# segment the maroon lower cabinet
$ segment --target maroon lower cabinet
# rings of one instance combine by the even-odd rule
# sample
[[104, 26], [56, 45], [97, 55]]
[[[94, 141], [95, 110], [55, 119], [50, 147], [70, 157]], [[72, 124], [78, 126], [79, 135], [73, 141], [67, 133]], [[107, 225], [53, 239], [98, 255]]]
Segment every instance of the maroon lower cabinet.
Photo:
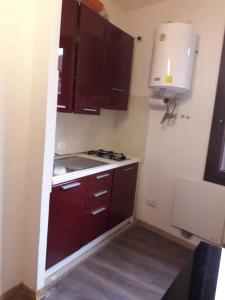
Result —
[[53, 187], [50, 199], [49, 218], [48, 233], [47, 248], [46, 267], [47, 269], [70, 255], [80, 248], [82, 244], [82, 234], [84, 218], [86, 193], [87, 186], [86, 183], [86, 178], [82, 178], [77, 180]]
[[110, 210], [109, 219], [109, 229], [114, 227], [133, 215], [136, 187], [138, 168], [138, 163], [136, 163], [115, 169], [114, 174], [113, 180], [112, 195]]
[[83, 236], [83, 245], [84, 245], [90, 242], [108, 230], [108, 222], [109, 210], [107, 206], [103, 206], [92, 210], [85, 213], [84, 229]]

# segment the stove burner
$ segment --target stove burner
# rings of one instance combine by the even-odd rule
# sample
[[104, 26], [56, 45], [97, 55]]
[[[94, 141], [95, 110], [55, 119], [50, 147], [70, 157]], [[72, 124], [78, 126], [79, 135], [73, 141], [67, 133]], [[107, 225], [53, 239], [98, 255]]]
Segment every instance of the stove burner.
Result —
[[122, 153], [117, 153], [112, 151], [102, 150], [104, 149], [100, 149], [98, 150], [92, 150], [88, 151], [88, 154], [91, 155], [95, 155], [101, 157], [106, 158], [117, 161], [121, 161], [126, 160], [126, 156]]
[[111, 157], [111, 159], [117, 161], [121, 161], [126, 160], [126, 156], [122, 153], [116, 153], [114, 152]]

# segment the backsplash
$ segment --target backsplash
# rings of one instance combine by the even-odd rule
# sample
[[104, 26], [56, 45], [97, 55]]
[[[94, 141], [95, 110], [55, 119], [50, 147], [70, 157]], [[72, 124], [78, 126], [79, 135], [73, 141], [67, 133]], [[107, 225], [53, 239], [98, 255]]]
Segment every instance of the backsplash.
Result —
[[101, 116], [80, 115], [76, 114], [57, 113], [57, 125], [56, 134], [55, 153], [61, 154], [79, 152], [85, 151], [89, 149], [96, 149], [104, 147], [108, 149], [113, 149], [113, 145], [116, 128], [116, 116], [114, 111], [102, 110]]
[[57, 113], [57, 122], [55, 152], [61, 154], [72, 153], [86, 151], [90, 149], [96, 149], [103, 148], [119, 152], [123, 152], [128, 155], [138, 157], [144, 160], [147, 132], [148, 132], [149, 110], [148, 97], [141, 97], [131, 96], [130, 98], [128, 111], [120, 111], [102, 110], [101, 115], [97, 116], [71, 114]]

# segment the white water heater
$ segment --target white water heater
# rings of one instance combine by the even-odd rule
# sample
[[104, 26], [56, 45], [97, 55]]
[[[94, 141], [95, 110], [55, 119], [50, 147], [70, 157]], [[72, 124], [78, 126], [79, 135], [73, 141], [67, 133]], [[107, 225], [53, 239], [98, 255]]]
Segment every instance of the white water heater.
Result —
[[181, 23], [171, 23], [163, 23], [157, 28], [155, 37], [152, 61], [150, 82], [150, 86], [152, 89], [154, 94], [163, 99], [167, 98], [170, 99], [175, 97], [179, 97], [191, 89], [192, 76], [197, 43], [197, 34], [195, 28], [191, 24]]

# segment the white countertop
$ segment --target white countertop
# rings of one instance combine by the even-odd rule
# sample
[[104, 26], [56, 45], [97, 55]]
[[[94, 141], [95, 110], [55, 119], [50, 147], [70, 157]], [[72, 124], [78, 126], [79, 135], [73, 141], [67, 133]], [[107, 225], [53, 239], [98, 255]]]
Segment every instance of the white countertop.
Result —
[[81, 153], [74, 153], [74, 154], [56, 157], [56, 159], [58, 159], [72, 156], [76, 155], [77, 156], [107, 163], [106, 165], [99, 166], [69, 173], [63, 175], [55, 176], [53, 178], [53, 182], [52, 180], [53, 185], [61, 184], [62, 183], [76, 179], [94, 174], [106, 171], [117, 168], [135, 163], [139, 163], [140, 159], [133, 157], [127, 157], [127, 159], [123, 161], [116, 161], [99, 157], [93, 156], [87, 154]]

